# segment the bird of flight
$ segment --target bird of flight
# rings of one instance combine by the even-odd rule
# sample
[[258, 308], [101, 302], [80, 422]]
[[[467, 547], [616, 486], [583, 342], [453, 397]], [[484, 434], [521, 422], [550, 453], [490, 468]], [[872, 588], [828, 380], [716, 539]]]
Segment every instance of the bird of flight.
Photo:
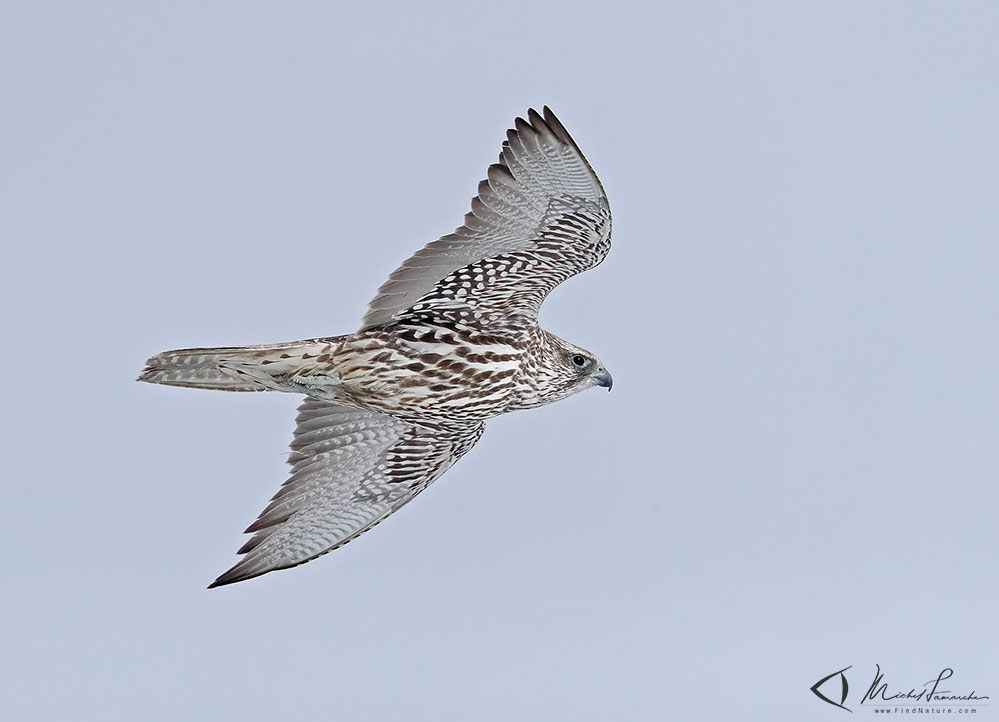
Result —
[[610, 389], [613, 378], [594, 354], [538, 327], [537, 316], [544, 299], [561, 281], [598, 265], [610, 250], [611, 212], [601, 183], [563, 125], [546, 106], [541, 114], [532, 109], [508, 131], [498, 162], [490, 166], [461, 228], [425, 246], [393, 272], [370, 303], [359, 330], [352, 334], [269, 345], [172, 350], [151, 357], [138, 380], [165, 385], [232, 391], [279, 391], [304, 394], [291, 447], [291, 475], [246, 533], [254, 534], [237, 552], [244, 557], [208, 587], [220, 586], [303, 564], [349, 542], [406, 504], [470, 450], [483, 433], [485, 420], [506, 412], [543, 406], [597, 385]]

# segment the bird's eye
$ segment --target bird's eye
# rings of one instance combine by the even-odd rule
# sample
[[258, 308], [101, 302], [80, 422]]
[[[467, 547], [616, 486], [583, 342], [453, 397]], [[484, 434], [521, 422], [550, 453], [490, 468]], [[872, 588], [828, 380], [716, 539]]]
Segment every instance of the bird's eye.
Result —
[[573, 364], [578, 367], [582, 367], [586, 365], [587, 360], [584, 356], [580, 355], [573, 355], [572, 360]]

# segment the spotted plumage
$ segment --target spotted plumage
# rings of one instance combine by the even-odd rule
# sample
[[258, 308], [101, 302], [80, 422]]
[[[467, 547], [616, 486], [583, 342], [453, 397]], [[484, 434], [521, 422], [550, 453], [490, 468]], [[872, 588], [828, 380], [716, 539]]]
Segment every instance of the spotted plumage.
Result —
[[271, 345], [167, 351], [150, 358], [139, 380], [160, 384], [235, 391], [271, 390], [304, 394], [291, 447], [291, 475], [247, 532], [254, 535], [239, 551], [243, 558], [213, 583], [215, 587], [305, 563], [352, 540], [407, 503], [442, 474], [478, 441], [487, 418], [554, 402], [595, 385], [610, 388], [611, 376], [593, 354], [538, 327], [537, 314], [547, 294], [568, 278], [600, 264], [610, 249], [611, 215], [603, 187], [565, 128], [546, 106], [542, 115], [532, 110], [507, 133], [498, 164], [490, 166], [462, 226], [417, 252], [392, 273], [371, 303], [356, 334]]

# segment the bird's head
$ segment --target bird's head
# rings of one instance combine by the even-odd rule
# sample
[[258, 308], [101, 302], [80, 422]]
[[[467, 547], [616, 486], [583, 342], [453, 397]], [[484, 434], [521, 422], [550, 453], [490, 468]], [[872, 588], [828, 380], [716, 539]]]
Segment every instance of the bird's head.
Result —
[[542, 404], [557, 401], [594, 386], [606, 387], [610, 391], [613, 381], [610, 374], [596, 355], [587, 350], [549, 333], [545, 332], [545, 347], [543, 355], [544, 363], [537, 373], [539, 384], [538, 394]]

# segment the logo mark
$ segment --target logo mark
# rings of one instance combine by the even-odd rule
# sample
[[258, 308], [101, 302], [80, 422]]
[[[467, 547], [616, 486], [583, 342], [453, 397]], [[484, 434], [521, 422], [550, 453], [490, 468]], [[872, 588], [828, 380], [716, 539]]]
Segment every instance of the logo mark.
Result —
[[[852, 713], [850, 709], [845, 707], [845, 702], [848, 694], [849, 686], [844, 672], [851, 668], [851, 665], [821, 679], [810, 688], [813, 693], [823, 701]], [[841, 683], [839, 691], [839, 702], [834, 701], [820, 691], [821, 687], [831, 680], [838, 676]], [[836, 687], [835, 682], [831, 682], [829, 686]]]

